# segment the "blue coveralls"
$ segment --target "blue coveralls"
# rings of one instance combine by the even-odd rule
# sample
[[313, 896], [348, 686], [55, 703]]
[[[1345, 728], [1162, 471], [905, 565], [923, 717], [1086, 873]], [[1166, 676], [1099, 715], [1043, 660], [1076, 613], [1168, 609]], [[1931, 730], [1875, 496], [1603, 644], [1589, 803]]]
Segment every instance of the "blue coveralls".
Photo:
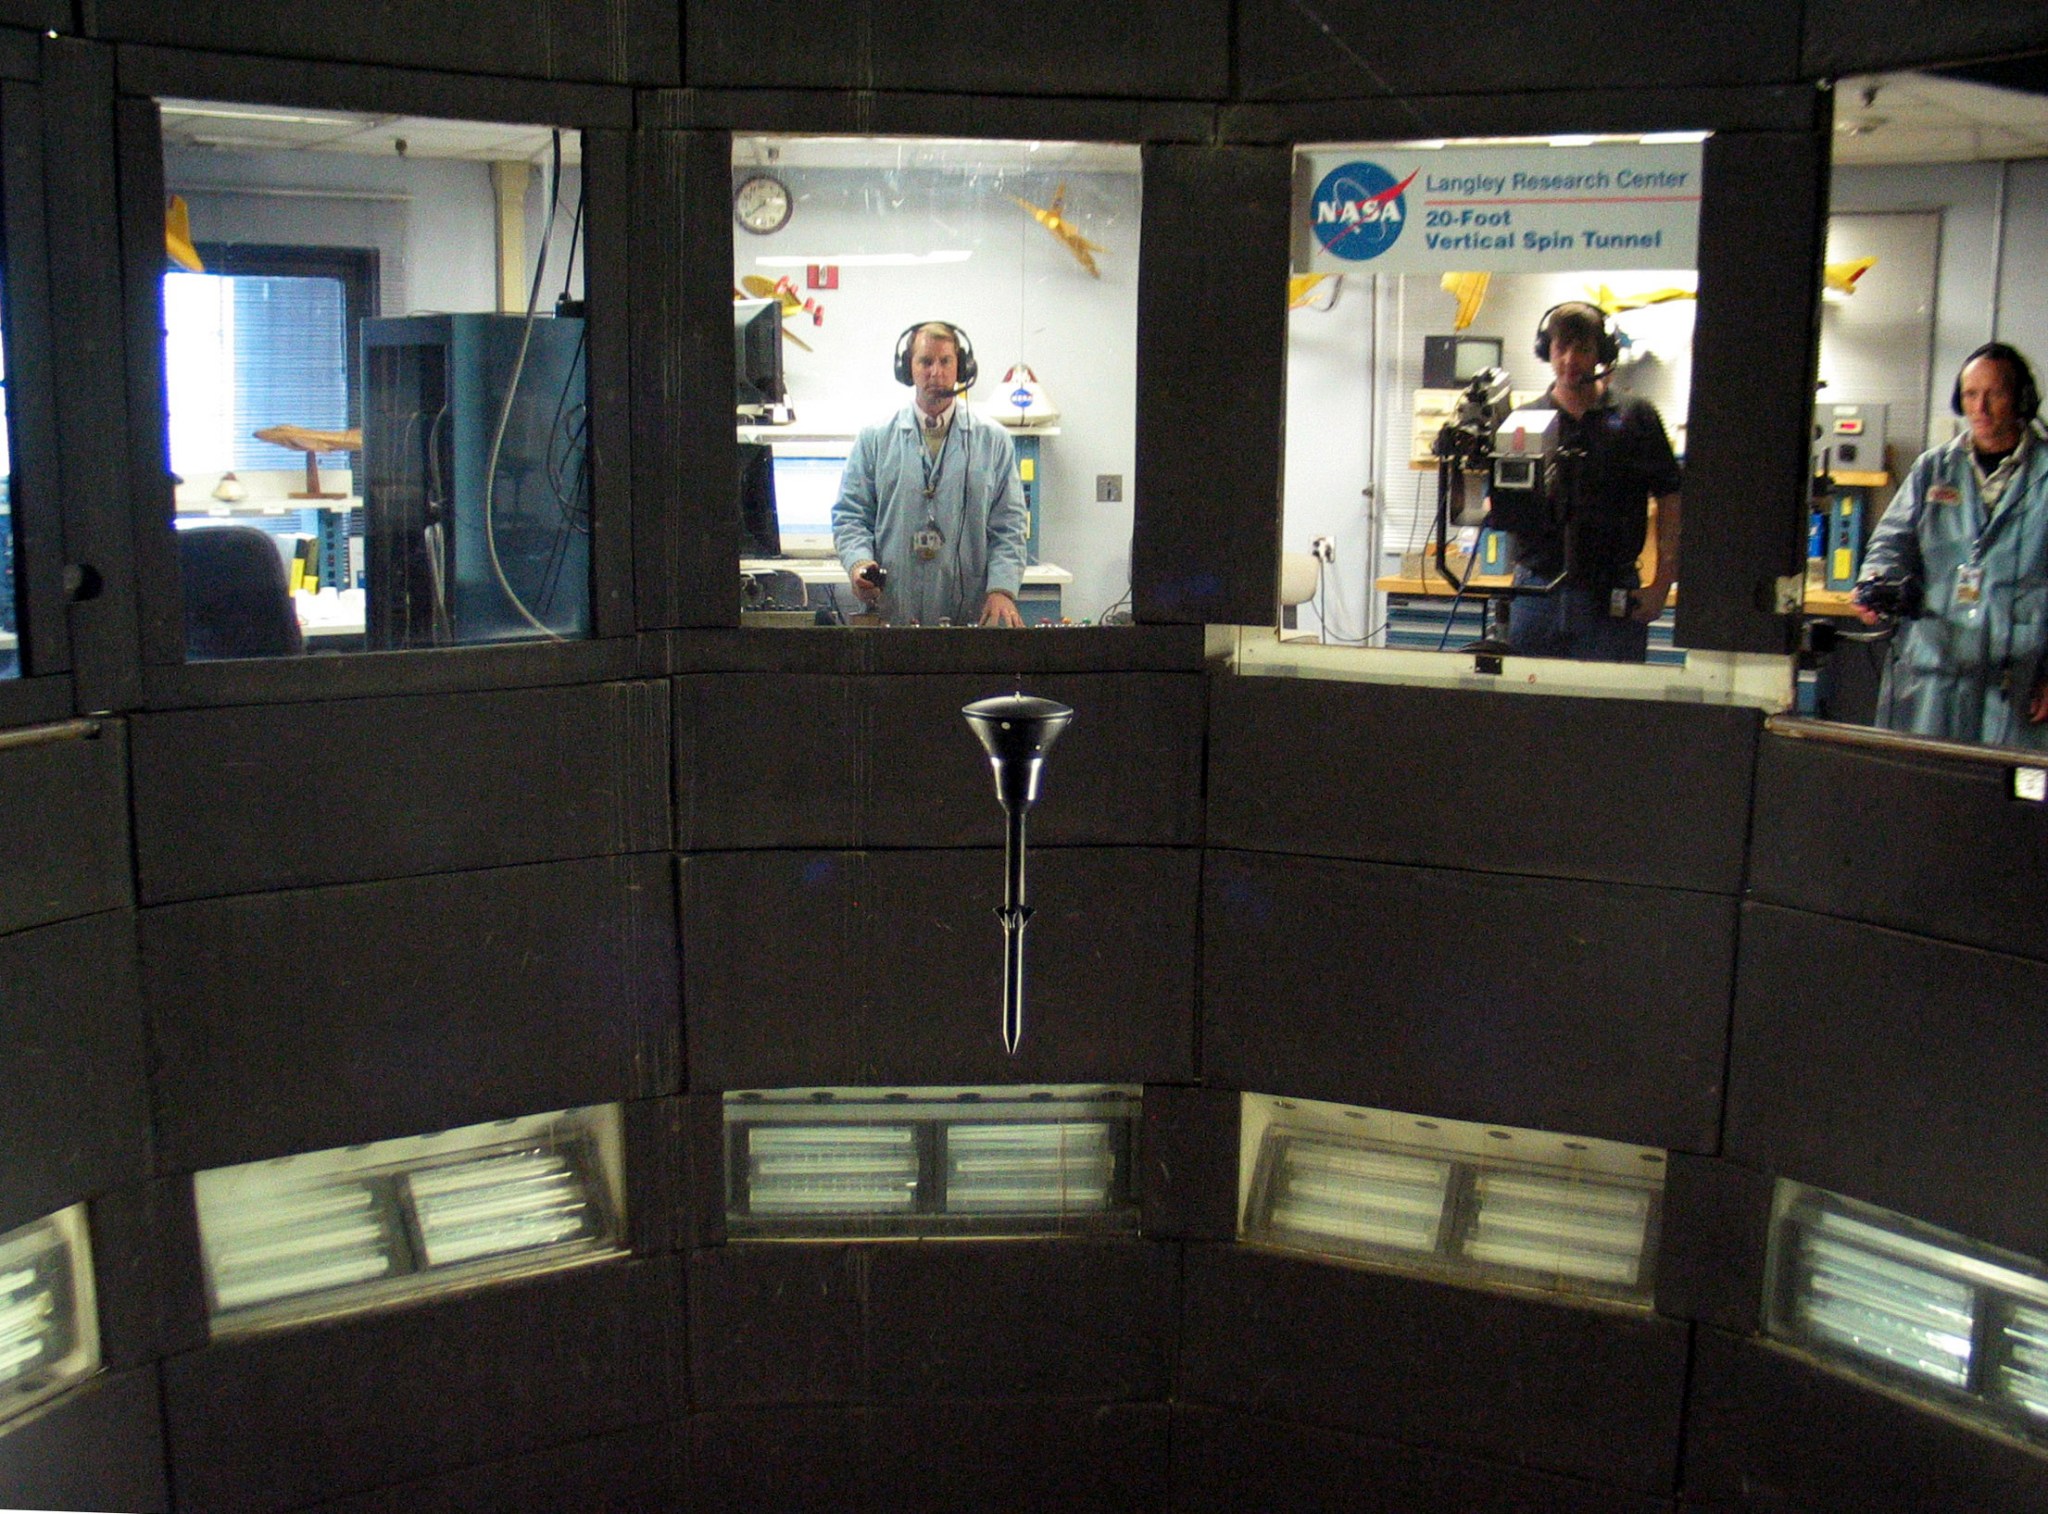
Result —
[[[2041, 674], [2048, 606], [2048, 444], [2032, 428], [2022, 444], [2027, 449], [1995, 515], [1986, 516], [1967, 433], [1920, 456], [1883, 515], [1865, 552], [1859, 583], [1887, 573], [1916, 575], [1925, 587], [1921, 617], [1905, 622], [1895, 641], [1878, 704], [1878, 724], [1902, 731], [1971, 742], [2048, 749], [2048, 724], [2030, 724], [2026, 707]], [[1975, 604], [1959, 598], [1959, 569], [1973, 562], [1982, 574]]]
[[[998, 425], [956, 403], [944, 450], [933, 464], [919, 431], [915, 406], [907, 407], [890, 422], [862, 430], [849, 456], [832, 514], [835, 549], [848, 571], [872, 558], [889, 573], [879, 610], [891, 624], [977, 624], [987, 592], [998, 589], [1017, 597], [1026, 558], [1030, 522], [1011, 440]], [[917, 554], [915, 537], [930, 524], [935, 525], [943, 543], [928, 561]], [[928, 469], [934, 493], [926, 498]]]

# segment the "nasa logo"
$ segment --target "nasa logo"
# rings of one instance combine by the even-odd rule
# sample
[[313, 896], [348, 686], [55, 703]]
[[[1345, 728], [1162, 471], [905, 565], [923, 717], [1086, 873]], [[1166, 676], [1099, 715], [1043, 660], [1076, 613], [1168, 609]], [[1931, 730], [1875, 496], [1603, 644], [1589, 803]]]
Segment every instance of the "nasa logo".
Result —
[[1325, 252], [1352, 261], [1364, 261], [1380, 256], [1396, 243], [1407, 220], [1404, 192], [1416, 175], [1397, 181], [1383, 167], [1369, 162], [1349, 162], [1330, 171], [1318, 185], [1310, 202], [1311, 227]]
[[1021, 385], [1009, 395], [1011, 403], [1019, 410], [1026, 410], [1034, 403], [1035, 397], [1029, 388]]

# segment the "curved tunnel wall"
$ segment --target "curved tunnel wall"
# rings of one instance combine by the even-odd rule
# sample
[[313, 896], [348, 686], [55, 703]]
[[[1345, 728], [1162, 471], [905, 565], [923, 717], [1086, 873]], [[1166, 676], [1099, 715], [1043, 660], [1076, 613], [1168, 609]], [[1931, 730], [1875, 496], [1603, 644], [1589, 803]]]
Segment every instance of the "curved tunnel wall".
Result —
[[[715, 444], [672, 419], [690, 345], [723, 334], [667, 266], [631, 269], [631, 551], [594, 644], [296, 670], [149, 666], [147, 546], [128, 538], [105, 430], [129, 410], [117, 360], [56, 375], [47, 457], [71, 556], [96, 557], [106, 589], [71, 605], [43, 674], [0, 691], [0, 725], [39, 732], [76, 709], [105, 715], [0, 752], [0, 1230], [79, 1200], [90, 1203], [106, 1371], [0, 1435], [0, 1499], [95, 1508], [1310, 1508], [2039, 1507], [2044, 1461], [1757, 1341], [1770, 1181], [1795, 1176], [2042, 1257], [2040, 811], [2006, 800], [1995, 769], [1802, 741], [1731, 710], [1216, 676], [1194, 624], [1019, 640], [810, 641], [718, 630], [729, 546], [683, 460]], [[862, 5], [754, 8], [745, 33], [710, 3], [507, 6], [497, 29], [428, 13], [365, 30], [324, 4], [166, 9], [102, 0], [75, 36], [69, 7], [8, 0], [9, 237], [26, 171], [84, 199], [51, 259], [102, 283], [13, 299], [9, 316], [105, 337], [121, 162], [109, 131], [121, 67], [158, 79], [193, 47], [238, 70], [418, 94], [427, 68], [517, 103], [535, 82], [632, 92], [632, 187], [606, 214], [652, 222], [671, 204], [724, 226], [720, 131], [755, 121], [994, 131], [1061, 123], [1164, 142], [1147, 166], [1181, 191], [1149, 217], [1140, 442], [1139, 609], [1152, 622], [1264, 617], [1278, 448], [1193, 441], [1276, 428], [1278, 356], [1256, 314], [1185, 320], [1190, 299], [1272, 273], [1280, 251], [1253, 239], [1152, 245], [1228, 210], [1266, 226], [1292, 138], [1404, 133], [1406, 96], [1458, 96], [1458, 120], [1506, 128], [1558, 112], [1702, 116], [1797, 144], [1802, 77], [2048, 42], [1987, 4], [1880, 28], [1875, 6], [1749, 7], [1673, 22], [1651, 80], [1628, 75], [1591, 18], [1450, 34], [1447, 7], [1242, 5], [1048, 13], [1027, 67], [993, 12], [913, 31]], [[630, 1258], [422, 1305], [209, 1344], [190, 1196], [194, 1170], [584, 1102], [625, 1105]], [[1234, 1243], [1239, 1089], [1411, 1108], [1658, 1145], [1673, 1153], [1655, 1310], [1607, 1314], [1255, 1251]], [[1091, 1241], [733, 1245], [722, 1235], [718, 1094], [746, 1085], [1015, 1079], [1145, 1084], [1139, 1235]], [[997, 817], [957, 705], [1018, 679], [1081, 709], [1038, 812], [1037, 1035], [1013, 1065], [995, 1043], [988, 901]], [[1741, 580], [1770, 569], [1773, 533], [1732, 507], [1700, 548]], [[1742, 592], [1695, 624], [1714, 646], [1774, 637]], [[23, 110], [52, 161], [20, 161]], [[1723, 396], [1727, 456], [1746, 410]]]

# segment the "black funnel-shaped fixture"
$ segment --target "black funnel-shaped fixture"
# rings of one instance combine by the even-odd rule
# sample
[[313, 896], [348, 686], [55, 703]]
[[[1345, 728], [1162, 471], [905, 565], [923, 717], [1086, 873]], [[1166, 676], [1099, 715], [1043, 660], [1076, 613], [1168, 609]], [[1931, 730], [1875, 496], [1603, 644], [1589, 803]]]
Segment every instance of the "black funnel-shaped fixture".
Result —
[[1073, 716], [1072, 708], [1051, 700], [1021, 694], [988, 698], [966, 705], [962, 712], [989, 755], [994, 769], [998, 800], [1006, 810], [1035, 803], [1042, 763]]
[[1014, 1054], [1022, 1038], [1024, 931], [1032, 912], [1027, 897], [1025, 866], [1025, 818], [1029, 807], [1036, 799], [1044, 760], [1073, 716], [1072, 708], [1047, 699], [1019, 694], [982, 699], [963, 707], [963, 715], [991, 758], [998, 799], [1006, 813], [1006, 878], [1004, 906], [996, 911], [1005, 932], [1005, 968], [1003, 984], [1002, 1029], [1006, 1051]]

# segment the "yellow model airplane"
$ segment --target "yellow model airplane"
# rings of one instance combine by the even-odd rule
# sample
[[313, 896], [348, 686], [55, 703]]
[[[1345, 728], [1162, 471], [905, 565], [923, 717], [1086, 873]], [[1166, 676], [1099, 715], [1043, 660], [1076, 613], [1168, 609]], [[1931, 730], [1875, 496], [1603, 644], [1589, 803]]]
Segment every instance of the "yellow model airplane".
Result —
[[1056, 188], [1050, 207], [1042, 207], [1014, 195], [1006, 196], [1031, 213], [1034, 218], [1064, 244], [1084, 269], [1093, 277], [1101, 277], [1092, 254], [1109, 250], [1084, 238], [1077, 226], [1064, 217], [1064, 199], [1067, 186], [1063, 183]]
[[760, 275], [744, 275], [740, 281], [744, 296], [740, 290], [735, 290], [735, 298], [776, 299], [781, 306], [785, 337], [807, 352], [814, 350], [789, 328], [792, 320], [800, 314], [810, 315], [813, 326], [822, 325], [823, 306], [814, 299], [801, 296], [787, 276], [772, 281]]

